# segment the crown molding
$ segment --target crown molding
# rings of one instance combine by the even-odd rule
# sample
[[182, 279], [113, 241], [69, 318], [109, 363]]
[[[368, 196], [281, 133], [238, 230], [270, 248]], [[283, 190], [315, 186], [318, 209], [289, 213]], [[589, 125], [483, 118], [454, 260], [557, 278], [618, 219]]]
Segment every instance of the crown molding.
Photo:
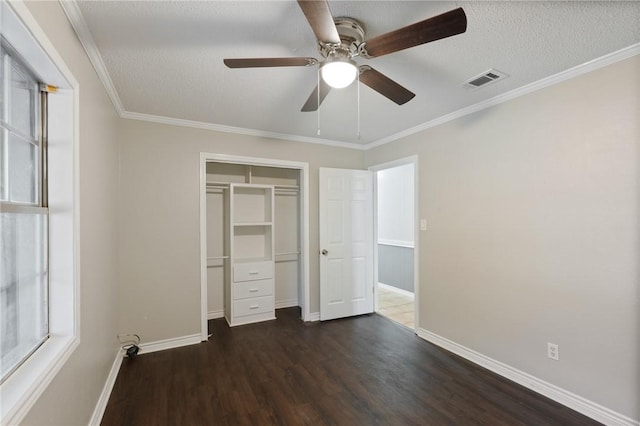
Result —
[[360, 150], [366, 150], [365, 145], [315, 138], [271, 132], [253, 129], [242, 128], [203, 122], [175, 118], [162, 116], [124, 111], [120, 114], [121, 118], [143, 121], [165, 124], [169, 125], [209, 130], [227, 133], [239, 134], [258, 137], [324, 145], [336, 147]]
[[550, 76], [505, 93], [475, 104], [442, 116], [435, 119], [375, 141], [365, 145], [366, 150], [381, 146], [448, 122], [477, 112], [525, 95], [573, 78], [627, 59], [640, 54], [640, 42], [619, 50]]
[[223, 132], [291, 141], [324, 145], [359, 150], [366, 150], [364, 145], [317, 138], [312, 138], [236, 127], [154, 115], [126, 111], [118, 94], [114, 84], [108, 72], [98, 48], [79, 8], [76, 0], [59, 1], [87, 54], [95, 70], [114, 106], [118, 114], [122, 118], [144, 121]]
[[113, 82], [109, 74], [85, 20], [75, 0], [68, 1], [59, 1], [60, 4], [75, 31], [91, 62], [99, 78], [103, 84], [118, 114], [122, 116], [124, 108]]
[[640, 54], [640, 43], [635, 44], [603, 56], [492, 98], [458, 110], [421, 124], [366, 144], [359, 144], [264, 131], [182, 119], [126, 111], [123, 106], [114, 84], [108, 72], [85, 20], [75, 0], [67, 0], [60, 3], [104, 86], [118, 114], [123, 118], [230, 133], [307, 143], [317, 144], [359, 150], [369, 150], [401, 139], [420, 132], [497, 105], [618, 62]]

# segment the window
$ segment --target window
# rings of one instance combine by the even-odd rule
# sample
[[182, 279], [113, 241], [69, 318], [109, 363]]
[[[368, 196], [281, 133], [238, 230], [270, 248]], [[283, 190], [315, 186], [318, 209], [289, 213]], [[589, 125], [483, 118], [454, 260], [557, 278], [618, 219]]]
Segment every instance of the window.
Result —
[[[0, 54], [0, 185], [0, 278], [7, 289], [0, 300], [0, 342], [7, 336], [7, 343], [2, 348], [2, 375], [10, 374], [0, 385], [0, 424], [20, 424], [31, 408], [72, 355], [80, 343], [80, 316], [78, 165], [79, 84], [24, 2], [9, 2], [0, 0], [0, 38], [4, 39]], [[45, 82], [59, 88], [55, 94], [43, 95], [35, 82]], [[23, 317], [23, 306], [32, 301], [31, 313]], [[22, 285], [30, 282], [30, 289], [22, 290]], [[47, 149], [43, 149], [42, 140], [46, 140]]]
[[1, 383], [48, 338], [48, 216], [46, 186], [46, 128], [46, 92], [40, 92], [38, 81], [33, 73], [23, 62], [4, 37], [0, 44], [0, 161], [2, 172], [0, 178], [0, 380]]

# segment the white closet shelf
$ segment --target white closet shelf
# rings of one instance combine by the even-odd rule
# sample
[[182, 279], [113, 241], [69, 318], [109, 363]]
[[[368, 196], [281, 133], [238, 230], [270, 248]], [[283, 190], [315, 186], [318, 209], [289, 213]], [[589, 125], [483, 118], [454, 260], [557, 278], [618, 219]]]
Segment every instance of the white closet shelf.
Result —
[[230, 183], [226, 182], [207, 181], [206, 184], [207, 187], [211, 186], [227, 188], [229, 187]]
[[257, 226], [272, 226], [272, 222], [237, 222], [232, 225], [237, 226], [242, 226], [246, 227]]

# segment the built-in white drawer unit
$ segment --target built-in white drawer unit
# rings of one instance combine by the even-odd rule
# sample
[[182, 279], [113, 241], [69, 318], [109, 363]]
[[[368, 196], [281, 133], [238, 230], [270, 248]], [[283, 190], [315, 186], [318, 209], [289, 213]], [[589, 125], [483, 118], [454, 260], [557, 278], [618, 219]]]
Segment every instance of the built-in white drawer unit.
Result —
[[233, 277], [229, 287], [230, 291], [230, 311], [227, 320], [231, 326], [247, 324], [266, 320], [275, 319], [274, 292], [274, 261], [256, 261], [254, 262], [239, 262], [234, 264], [232, 269]]
[[229, 220], [229, 231], [228, 236], [230, 269], [225, 271], [224, 306], [225, 317], [230, 327], [275, 319], [274, 262], [274, 186], [268, 185], [232, 183], [229, 187], [228, 203], [225, 207]]
[[233, 302], [234, 317], [243, 317], [251, 315], [273, 313], [274, 307], [274, 300], [273, 296], [266, 296], [262, 297], [252, 298], [247, 299], [237, 300]]
[[266, 296], [272, 295], [274, 285], [272, 279], [263, 279], [265, 280], [260, 280], [241, 282], [232, 284], [234, 288], [233, 295], [235, 300]]
[[233, 269], [234, 274], [233, 279], [234, 282], [238, 282], [258, 280], [273, 278], [273, 271], [274, 265], [273, 261], [266, 261], [262, 262], [236, 263]]

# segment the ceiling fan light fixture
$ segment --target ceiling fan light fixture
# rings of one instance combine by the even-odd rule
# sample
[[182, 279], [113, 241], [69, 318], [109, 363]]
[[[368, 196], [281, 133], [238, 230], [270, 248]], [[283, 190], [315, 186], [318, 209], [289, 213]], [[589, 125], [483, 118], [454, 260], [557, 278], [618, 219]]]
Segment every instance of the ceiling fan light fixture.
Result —
[[358, 70], [356, 63], [347, 56], [343, 55], [333, 54], [327, 58], [321, 67], [320, 71], [323, 79], [329, 86], [338, 89], [347, 87], [355, 80]]

